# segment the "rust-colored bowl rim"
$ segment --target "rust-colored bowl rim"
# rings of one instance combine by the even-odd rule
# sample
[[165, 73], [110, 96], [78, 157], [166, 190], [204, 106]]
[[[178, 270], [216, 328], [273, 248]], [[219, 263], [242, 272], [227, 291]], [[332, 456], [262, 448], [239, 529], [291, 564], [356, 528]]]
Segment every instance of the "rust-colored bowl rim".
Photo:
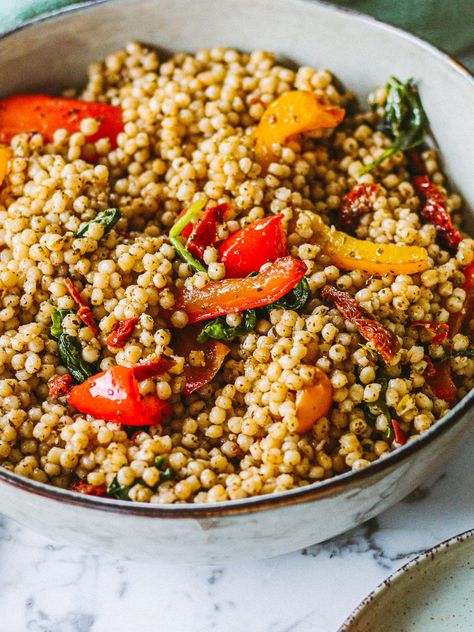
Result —
[[[406, 460], [454, 426], [468, 413], [474, 402], [474, 388], [443, 418], [422, 435], [386, 456], [372, 463], [360, 471], [344, 473], [322, 481], [310, 484], [300, 488], [237, 500], [230, 500], [217, 503], [157, 505], [84, 495], [23, 477], [0, 467], [0, 482], [29, 493], [58, 502], [101, 511], [152, 518], [181, 519], [198, 519], [251, 513], [274, 508], [309, 502], [341, 492], [344, 488], [366, 483], [374, 476]], [[474, 77], [468, 69], [451, 56], [442, 50], [409, 32], [349, 8], [336, 6], [320, 0], [285, 0], [295, 5], [295, 11], [300, 6], [319, 4], [336, 13], [346, 13], [358, 20], [395, 34], [403, 40], [407, 40], [428, 51], [442, 63], [448, 64], [453, 71], [463, 76], [472, 86], [474, 92]], [[112, 4], [115, 0], [87, 0], [44, 13], [26, 21], [2, 35], [2, 40], [19, 31], [30, 29], [43, 22], [57, 18], [69, 13], [78, 13], [102, 4]]]
[[365, 597], [353, 611], [338, 630], [338, 632], [354, 632], [354, 625], [358, 624], [360, 619], [371, 606], [372, 602], [380, 597], [396, 582], [420, 564], [429, 559], [433, 559], [440, 553], [452, 547], [474, 538], [474, 529], [470, 529], [443, 541], [421, 553], [406, 563], [394, 572], [382, 582]]

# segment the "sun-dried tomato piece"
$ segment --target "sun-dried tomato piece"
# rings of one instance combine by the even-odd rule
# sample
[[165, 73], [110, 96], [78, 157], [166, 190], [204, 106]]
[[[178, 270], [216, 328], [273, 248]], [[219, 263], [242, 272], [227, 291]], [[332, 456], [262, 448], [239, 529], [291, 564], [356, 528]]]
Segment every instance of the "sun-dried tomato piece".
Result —
[[49, 389], [49, 398], [56, 398], [64, 396], [68, 393], [73, 384], [73, 378], [69, 373], [64, 375], [57, 375], [50, 379], [48, 383]]
[[423, 359], [426, 363], [427, 365], [426, 369], [424, 373], [426, 377], [434, 377], [436, 373], [436, 370], [432, 361], [429, 357], [425, 355]]
[[103, 485], [93, 485], [86, 483], [82, 481], [77, 481], [71, 485], [70, 490], [81, 494], [101, 497], [106, 495], [106, 487]]
[[227, 202], [213, 207], [206, 209], [202, 218], [195, 226], [186, 244], [187, 249], [196, 257], [202, 259], [205, 249], [215, 243], [217, 236], [217, 225], [223, 221], [229, 209]]
[[439, 344], [445, 341], [449, 334], [449, 325], [445, 323], [431, 322], [421, 322], [417, 321], [411, 323], [411, 326], [415, 326], [424, 327], [425, 329], [433, 334], [433, 338], [431, 340], [431, 344]]
[[462, 238], [459, 232], [454, 227], [450, 216], [447, 210], [447, 205], [444, 196], [437, 186], [432, 183], [426, 175], [421, 175], [413, 177], [413, 183], [416, 189], [423, 201], [423, 207], [421, 211], [422, 216], [426, 218], [428, 222], [434, 225], [439, 233], [447, 240], [450, 247], [453, 248], [457, 246]]
[[105, 341], [107, 345], [116, 348], [123, 348], [125, 344], [130, 338], [139, 319], [135, 317], [116, 322]]
[[332, 286], [325, 286], [322, 291], [323, 298], [328, 301], [332, 301], [342, 316], [357, 326], [359, 332], [366, 340], [371, 341], [378, 353], [382, 356], [385, 361], [391, 361], [401, 347], [395, 334], [386, 327], [374, 319], [372, 315], [347, 293], [337, 289]]
[[77, 289], [75, 287], [71, 279], [67, 278], [65, 281], [66, 286], [69, 292], [73, 299], [77, 302], [80, 307], [77, 314], [83, 323], [91, 329], [94, 334], [94, 337], [98, 335], [100, 331], [98, 326], [94, 319], [91, 309], [81, 296]]
[[339, 210], [339, 213], [342, 223], [347, 226], [351, 226], [354, 222], [354, 220], [362, 214], [370, 210], [374, 200], [375, 195], [381, 187], [377, 184], [363, 184], [361, 185], [357, 185], [348, 193], [344, 197]]
[[406, 444], [407, 440], [407, 436], [406, 434], [401, 428], [397, 420], [392, 418], [391, 422], [393, 428], [395, 440], [398, 444], [402, 445]]

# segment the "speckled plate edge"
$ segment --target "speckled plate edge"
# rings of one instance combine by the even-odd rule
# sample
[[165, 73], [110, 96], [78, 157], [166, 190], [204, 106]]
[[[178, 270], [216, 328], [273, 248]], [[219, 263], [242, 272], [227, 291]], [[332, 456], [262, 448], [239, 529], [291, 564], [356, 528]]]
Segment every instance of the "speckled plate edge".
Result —
[[[131, 503], [115, 499], [81, 495], [70, 491], [28, 479], [0, 467], [0, 481], [27, 492], [72, 505], [84, 506], [108, 512], [115, 512], [152, 518], [198, 518], [249, 513], [267, 509], [307, 502], [330, 495], [345, 487], [347, 483], [357, 483], [404, 460], [456, 424], [469, 409], [474, 407], [474, 389], [442, 419], [422, 435], [381, 459], [356, 472], [347, 472], [321, 482], [317, 482], [300, 488], [250, 498], [199, 505], [180, 505], [158, 506], [137, 502]], [[321, 0], [285, 0], [295, 6], [295, 12], [301, 6], [320, 4], [327, 10], [336, 13], [345, 13], [353, 16], [355, 20], [372, 24], [411, 42], [421, 49], [428, 50], [431, 54], [450, 66], [471, 84], [474, 94], [474, 75], [462, 64], [447, 53], [410, 32], [388, 24], [375, 18], [346, 7], [340, 7]], [[5, 32], [0, 37], [4, 39], [20, 31], [36, 26], [44, 21], [92, 8], [97, 5], [111, 4], [116, 0], [87, 0], [44, 13], [25, 21], [16, 27]]]
[[404, 565], [387, 578], [381, 583], [365, 597], [344, 622], [337, 632], [356, 632], [353, 626], [358, 623], [360, 618], [369, 610], [374, 602], [383, 597], [393, 584], [404, 579], [410, 571], [424, 564], [435, 557], [440, 553], [460, 544], [474, 537], [474, 529], [471, 529], [446, 540], [420, 554]]

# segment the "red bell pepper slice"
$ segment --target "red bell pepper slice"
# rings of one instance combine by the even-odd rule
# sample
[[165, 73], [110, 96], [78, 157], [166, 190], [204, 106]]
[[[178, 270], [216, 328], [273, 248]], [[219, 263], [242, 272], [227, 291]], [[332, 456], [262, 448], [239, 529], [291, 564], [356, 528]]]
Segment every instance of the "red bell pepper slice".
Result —
[[135, 317], [116, 322], [105, 341], [106, 345], [116, 348], [123, 348], [125, 344], [130, 338], [139, 319]]
[[224, 315], [268, 305], [278, 300], [295, 287], [305, 274], [307, 267], [305, 262], [290, 256], [278, 259], [263, 271], [252, 277], [227, 279], [207, 283], [203, 288], [185, 288], [177, 295], [176, 309], [185, 310], [190, 324]]
[[186, 244], [187, 249], [196, 257], [202, 259], [205, 250], [208, 246], [212, 246], [215, 242], [217, 237], [217, 225], [223, 221], [229, 208], [228, 204], [224, 203], [219, 205], [206, 209], [203, 216], [193, 229]]
[[67, 397], [68, 403], [79, 411], [90, 415], [94, 417], [131, 426], [153, 425], [161, 423], [163, 416], [170, 414], [170, 406], [166, 401], [160, 400], [156, 394], [148, 394], [142, 397], [139, 392], [139, 381], [163, 373], [170, 365], [168, 360], [164, 362], [158, 361], [132, 367], [116, 366], [91, 377], [80, 384], [72, 388]]
[[391, 422], [393, 427], [395, 440], [398, 444], [402, 445], [406, 444], [407, 440], [407, 436], [406, 434], [401, 428], [397, 420], [396, 420], [392, 418]]
[[469, 323], [474, 317], [474, 260], [470, 265], [465, 267], [463, 270], [465, 277], [465, 281], [463, 287], [466, 293], [465, 301], [462, 310], [459, 312], [451, 314], [449, 321], [450, 335], [452, 337], [458, 333], [463, 333], [472, 339], [474, 332], [469, 329]]
[[73, 99], [69, 99], [41, 94], [22, 94], [0, 99], [0, 142], [9, 142], [15, 134], [31, 132], [41, 133], [47, 142], [51, 141], [56, 130], [62, 128], [66, 129], [70, 134], [79, 131], [81, 121], [86, 118], [95, 118], [99, 123], [99, 128], [96, 133], [87, 137], [88, 142], [94, 142], [105, 137], [110, 139], [113, 147], [117, 146], [116, 140], [118, 133], [123, 132], [122, 109], [118, 107], [103, 103], [89, 102]]
[[441, 235], [446, 238], [450, 247], [453, 248], [457, 246], [462, 238], [460, 233], [453, 227], [451, 217], [448, 212], [446, 202], [444, 196], [437, 186], [432, 183], [426, 175], [413, 176], [413, 183], [417, 191], [423, 200], [423, 207], [421, 211], [422, 216], [426, 218], [429, 223], [433, 224]]
[[266, 217], [244, 227], [232, 235], [219, 246], [219, 261], [225, 264], [227, 278], [243, 277], [259, 270], [264, 263], [276, 261], [278, 258], [286, 256], [288, 252], [285, 233], [282, 226], [283, 214]]
[[99, 328], [97, 324], [94, 319], [91, 309], [81, 296], [77, 289], [75, 287], [71, 279], [65, 279], [65, 284], [69, 292], [72, 297], [78, 304], [80, 308], [77, 313], [78, 316], [84, 324], [90, 328], [94, 334], [94, 336], [98, 336], [100, 332]]
[[[229, 347], [217, 340], [210, 339], [203, 343], [197, 342], [197, 337], [201, 328], [198, 326], [188, 326], [176, 333], [173, 339], [173, 349], [176, 354], [185, 358], [184, 373], [186, 379], [182, 394], [186, 396], [210, 382], [218, 372], [225, 358], [230, 351]], [[205, 365], [196, 367], [191, 365], [188, 358], [191, 351], [201, 351], [204, 353]]]
[[70, 389], [73, 385], [73, 378], [70, 374], [63, 375], [56, 375], [48, 381], [49, 392], [48, 397], [51, 398], [56, 398], [61, 397], [67, 394]]
[[93, 485], [86, 483], [82, 481], [77, 481], [71, 485], [70, 490], [82, 494], [96, 496], [101, 497], [105, 496], [107, 491], [105, 485]]

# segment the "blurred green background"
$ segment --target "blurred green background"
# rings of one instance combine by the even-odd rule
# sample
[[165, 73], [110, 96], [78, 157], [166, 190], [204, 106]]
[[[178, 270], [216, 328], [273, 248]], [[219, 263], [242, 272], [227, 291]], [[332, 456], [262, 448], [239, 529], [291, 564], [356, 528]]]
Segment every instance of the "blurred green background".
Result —
[[[338, 0], [333, 3], [369, 14], [419, 35], [453, 55], [474, 71], [474, 0]], [[7, 31], [23, 20], [49, 10], [67, 5], [76, 4], [75, 0], [0, 0], [0, 33]]]

